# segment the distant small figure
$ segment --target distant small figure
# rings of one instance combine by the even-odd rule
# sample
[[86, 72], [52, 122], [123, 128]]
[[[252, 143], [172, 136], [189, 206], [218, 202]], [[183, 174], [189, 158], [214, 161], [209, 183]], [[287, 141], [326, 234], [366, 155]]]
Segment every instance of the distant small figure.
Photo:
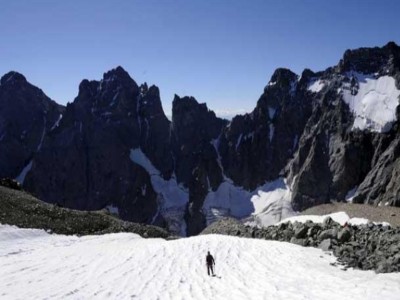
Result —
[[210, 270], [212, 274], [214, 277], [214, 268], [215, 262], [213, 257], [210, 253], [209, 250], [206, 257], [207, 272], [210, 277]]

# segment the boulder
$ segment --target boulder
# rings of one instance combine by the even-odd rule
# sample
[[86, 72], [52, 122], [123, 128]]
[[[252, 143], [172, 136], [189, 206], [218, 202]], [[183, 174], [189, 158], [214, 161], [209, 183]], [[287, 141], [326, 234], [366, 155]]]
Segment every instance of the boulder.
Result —
[[327, 229], [321, 232], [318, 237], [320, 241], [321, 240], [330, 239], [335, 239], [337, 238], [338, 230], [335, 228], [331, 228], [333, 229]]
[[351, 232], [350, 229], [346, 228], [344, 228], [340, 230], [337, 235], [337, 238], [340, 243], [344, 243], [350, 240], [351, 236]]
[[318, 248], [322, 249], [323, 251], [327, 251], [331, 250], [332, 246], [332, 242], [330, 238], [326, 238], [328, 239], [325, 239], [319, 243]]
[[304, 225], [301, 226], [295, 230], [294, 237], [298, 239], [301, 239], [306, 237], [309, 230], [308, 226]]

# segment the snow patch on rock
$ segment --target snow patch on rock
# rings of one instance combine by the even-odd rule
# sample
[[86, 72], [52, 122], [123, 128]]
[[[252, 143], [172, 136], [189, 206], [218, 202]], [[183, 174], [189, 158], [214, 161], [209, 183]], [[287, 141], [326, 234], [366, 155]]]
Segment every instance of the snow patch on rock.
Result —
[[58, 118], [52, 127], [51, 127], [50, 131], [51, 131], [58, 127], [61, 120], [63, 116], [62, 113], [61, 115], [60, 113]]
[[268, 107], [268, 115], [270, 120], [272, 120], [274, 118], [276, 111], [276, 109], [272, 107]]
[[175, 176], [168, 180], [164, 179], [148, 158], [139, 147], [135, 149], [131, 149], [130, 156], [131, 161], [143, 167], [147, 171], [150, 176], [153, 189], [158, 194], [157, 201], [160, 208], [160, 214], [166, 219], [170, 231], [174, 232], [181, 235], [186, 235], [186, 225], [184, 219], [184, 214], [189, 198], [189, 192], [177, 183]]
[[119, 216], [119, 211], [118, 207], [115, 206], [111, 204], [111, 205], [106, 206], [105, 209], [110, 213], [114, 215]]
[[274, 134], [275, 128], [273, 124], [271, 122], [269, 125], [269, 137], [268, 137], [270, 142], [272, 142], [272, 141]]
[[350, 78], [350, 83], [343, 83], [341, 92], [344, 100], [349, 106], [355, 117], [353, 125], [353, 129], [368, 130], [374, 132], [385, 132], [389, 131], [396, 120], [396, 109], [399, 103], [400, 90], [396, 88], [394, 77], [388, 76], [382, 76], [377, 78], [373, 75], [352, 72], [346, 75]]
[[22, 185], [24, 182], [26, 175], [28, 174], [32, 167], [32, 159], [22, 170], [20, 174], [14, 179]]
[[313, 79], [315, 80], [311, 80], [308, 86], [307, 90], [313, 92], [313, 93], [317, 93], [321, 91], [324, 87], [325, 86], [325, 82], [323, 80], [319, 79]]
[[239, 186], [235, 186], [232, 181], [226, 180], [220, 185], [216, 191], [208, 193], [203, 205], [203, 210], [206, 216], [208, 225], [222, 217], [231, 216], [243, 220], [250, 225], [268, 226], [281, 220], [282, 217], [288, 217], [295, 214], [291, 206], [291, 192], [282, 178], [267, 183], [253, 191], [248, 191]]
[[358, 187], [357, 186], [347, 192], [346, 197], [345, 195], [345, 199], [346, 201], [351, 203], [352, 201], [353, 203], [353, 199], [356, 193]]

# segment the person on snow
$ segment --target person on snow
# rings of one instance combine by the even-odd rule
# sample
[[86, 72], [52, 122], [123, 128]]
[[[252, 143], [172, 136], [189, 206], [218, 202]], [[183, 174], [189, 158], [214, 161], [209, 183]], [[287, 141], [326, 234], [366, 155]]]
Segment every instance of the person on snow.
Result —
[[210, 253], [209, 250], [206, 257], [207, 272], [210, 277], [210, 270], [212, 274], [214, 277], [214, 268], [215, 262], [213, 257]]

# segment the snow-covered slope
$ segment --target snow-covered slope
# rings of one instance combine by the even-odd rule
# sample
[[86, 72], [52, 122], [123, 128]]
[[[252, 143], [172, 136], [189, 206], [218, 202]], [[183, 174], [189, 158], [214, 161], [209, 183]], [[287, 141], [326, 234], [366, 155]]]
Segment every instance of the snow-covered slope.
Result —
[[[336, 259], [318, 249], [301, 247], [286, 243], [214, 235], [200, 236], [172, 241], [157, 239], [143, 239], [136, 235], [125, 233], [83, 237], [51, 235], [39, 230], [21, 229], [0, 224], [0, 299], [7, 299], [205, 299], [341, 299], [397, 299], [400, 292], [400, 274], [377, 274], [373, 272], [349, 270], [345, 272], [339, 268], [329, 265]], [[205, 253], [209, 250], [215, 255], [217, 277], [208, 277], [204, 263]]]

